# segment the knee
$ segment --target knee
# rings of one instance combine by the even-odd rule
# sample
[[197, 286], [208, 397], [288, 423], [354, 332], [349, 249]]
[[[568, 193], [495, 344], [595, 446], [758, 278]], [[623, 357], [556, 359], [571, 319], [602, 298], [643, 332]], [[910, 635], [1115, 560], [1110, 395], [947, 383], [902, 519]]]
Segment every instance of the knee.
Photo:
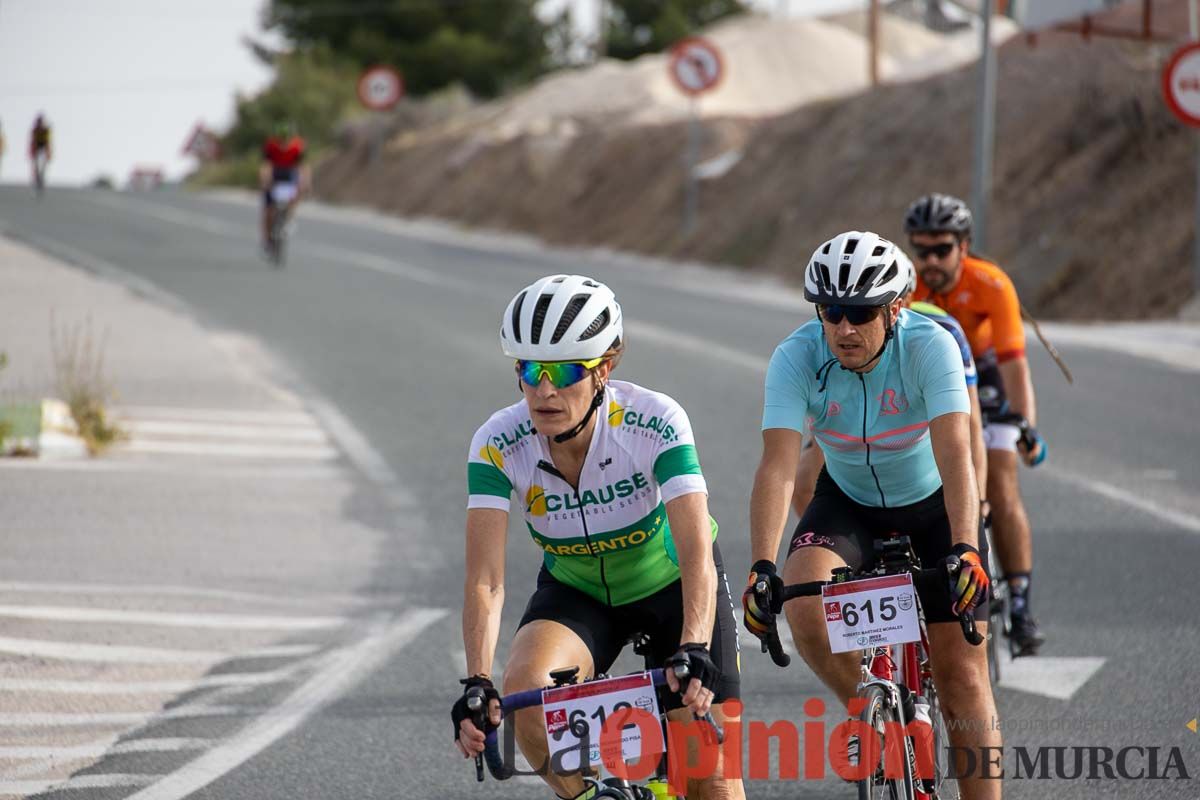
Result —
[[975, 718], [987, 713], [992, 706], [991, 686], [985, 665], [981, 675], [978, 669], [966, 669], [955, 673], [953, 677], [938, 687], [938, 697], [944, 714], [951, 719]]
[[786, 609], [787, 619], [797, 651], [808, 662], [829, 650], [827, 635], [820, 601], [816, 598], [803, 598], [791, 602]]

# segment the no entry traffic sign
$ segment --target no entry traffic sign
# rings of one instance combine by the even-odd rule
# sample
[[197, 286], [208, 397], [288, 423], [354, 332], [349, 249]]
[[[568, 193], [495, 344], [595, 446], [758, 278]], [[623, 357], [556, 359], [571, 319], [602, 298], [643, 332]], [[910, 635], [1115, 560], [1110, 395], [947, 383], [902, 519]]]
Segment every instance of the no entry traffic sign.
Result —
[[404, 84], [400, 73], [391, 67], [377, 66], [364, 71], [357, 84], [357, 93], [360, 100], [367, 108], [376, 111], [385, 111], [395, 106], [404, 95]]
[[1191, 126], [1200, 127], [1200, 41], [1182, 46], [1174, 53], [1164, 69], [1162, 76], [1163, 90], [1167, 104], [1180, 120]]
[[670, 50], [669, 65], [669, 72], [677, 87], [684, 93], [690, 96], [695, 96], [714, 89], [723, 78], [724, 66], [720, 52], [712, 42], [699, 37], [688, 37], [679, 42]]

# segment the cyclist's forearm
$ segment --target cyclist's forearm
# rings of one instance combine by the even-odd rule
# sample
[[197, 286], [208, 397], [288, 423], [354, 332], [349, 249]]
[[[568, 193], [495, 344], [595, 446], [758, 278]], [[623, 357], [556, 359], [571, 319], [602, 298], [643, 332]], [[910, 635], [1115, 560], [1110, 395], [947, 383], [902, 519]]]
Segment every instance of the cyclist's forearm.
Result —
[[462, 622], [464, 646], [467, 664], [467, 675], [485, 674], [491, 675], [500, 626], [504, 595], [503, 586], [469, 585], [465, 588]]
[[1015, 412], [1025, 417], [1031, 425], [1036, 426], [1036, 408], [1031, 376], [1026, 358], [1022, 356], [1000, 363], [999, 368], [1010, 407]]
[[751, 563], [765, 560], [776, 561], [780, 543], [787, 520], [789, 505], [794, 485], [795, 471], [780, 469], [778, 465], [764, 460], [757, 471], [751, 498], [750, 520], [751, 538]]
[[716, 571], [713, 559], [711, 524], [705, 494], [696, 492], [675, 498], [666, 504], [668, 518], [679, 561], [683, 602], [683, 624], [680, 643], [693, 642], [709, 644], [715, 617]]
[[968, 392], [971, 402], [971, 441], [972, 459], [976, 475], [978, 491], [982, 500], [986, 498], [987, 484], [987, 456], [982, 427], [982, 413], [976, 386], [968, 386]]
[[942, 415], [931, 420], [929, 428], [935, 458], [944, 489], [944, 500], [954, 544], [965, 543], [978, 549], [979, 497], [971, 456], [969, 422], [969, 415], [957, 412]]

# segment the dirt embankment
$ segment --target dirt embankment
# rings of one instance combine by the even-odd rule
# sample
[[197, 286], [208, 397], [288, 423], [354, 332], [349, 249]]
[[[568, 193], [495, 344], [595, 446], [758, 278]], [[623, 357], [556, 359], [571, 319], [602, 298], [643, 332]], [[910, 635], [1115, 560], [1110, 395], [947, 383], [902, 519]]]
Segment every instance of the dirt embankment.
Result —
[[[484, 135], [478, 127], [449, 124], [401, 133], [372, 164], [366, 145], [352, 146], [320, 165], [316, 182], [330, 200], [369, 204], [404, 215], [441, 217], [479, 226], [532, 233], [554, 243], [604, 246], [772, 271], [798, 279], [805, 259], [824, 238], [848, 228], [871, 229], [896, 238], [906, 204], [921, 193], [938, 189], [969, 198], [976, 75], [966, 68], [915, 83], [881, 87], [850, 98], [809, 105], [786, 115], [764, 120], [722, 119], [705, 121], [704, 159], [740, 150], [742, 159], [722, 176], [703, 181], [698, 230], [686, 240], [680, 233], [685, 123], [632, 127], [562, 120], [507, 138]], [[997, 142], [989, 253], [1010, 272], [1025, 302], [1037, 314], [1065, 319], [1165, 317], [1189, 300], [1196, 138], [1172, 117], [1160, 97], [1159, 71], [1171, 48], [1110, 40], [1084, 42], [1078, 35], [1042, 34], [1033, 48], [1021, 37], [1000, 48]]]

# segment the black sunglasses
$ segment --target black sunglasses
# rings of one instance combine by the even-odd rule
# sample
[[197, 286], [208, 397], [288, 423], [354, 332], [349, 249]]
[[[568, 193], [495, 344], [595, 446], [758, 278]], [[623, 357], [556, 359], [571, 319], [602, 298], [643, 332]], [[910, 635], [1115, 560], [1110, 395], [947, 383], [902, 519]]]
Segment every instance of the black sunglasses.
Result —
[[923, 260], [932, 255], [940, 260], [945, 258], [957, 247], [956, 243], [950, 242], [945, 242], [934, 245], [927, 246], [912, 244], [913, 249], [918, 259]]
[[882, 310], [882, 306], [854, 306], [832, 305], [817, 305], [818, 312], [822, 319], [834, 325], [840, 324], [844, 317], [851, 325], [856, 326], [867, 324], [877, 318]]

